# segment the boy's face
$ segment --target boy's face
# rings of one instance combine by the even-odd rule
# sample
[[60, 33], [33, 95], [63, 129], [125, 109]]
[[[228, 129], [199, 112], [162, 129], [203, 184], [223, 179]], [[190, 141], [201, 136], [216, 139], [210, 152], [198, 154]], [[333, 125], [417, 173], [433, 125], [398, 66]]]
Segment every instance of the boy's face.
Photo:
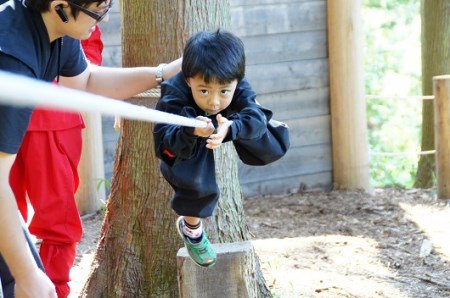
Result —
[[210, 115], [215, 115], [227, 108], [230, 104], [237, 86], [237, 79], [236, 79], [229, 83], [223, 84], [219, 84], [216, 80], [212, 80], [208, 83], [204, 82], [202, 74], [199, 74], [194, 77], [188, 78], [187, 83], [191, 88], [194, 100], [198, 106], [205, 112]]

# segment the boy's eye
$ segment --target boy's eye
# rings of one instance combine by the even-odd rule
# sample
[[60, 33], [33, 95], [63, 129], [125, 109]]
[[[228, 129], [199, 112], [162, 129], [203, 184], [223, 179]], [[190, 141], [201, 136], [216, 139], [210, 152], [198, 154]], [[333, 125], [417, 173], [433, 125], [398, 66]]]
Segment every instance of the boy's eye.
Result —
[[223, 90], [220, 92], [224, 95], [225, 95], [229, 94], [230, 90]]
[[201, 88], [200, 93], [204, 95], [208, 94], [208, 91], [204, 89], [202, 89]]

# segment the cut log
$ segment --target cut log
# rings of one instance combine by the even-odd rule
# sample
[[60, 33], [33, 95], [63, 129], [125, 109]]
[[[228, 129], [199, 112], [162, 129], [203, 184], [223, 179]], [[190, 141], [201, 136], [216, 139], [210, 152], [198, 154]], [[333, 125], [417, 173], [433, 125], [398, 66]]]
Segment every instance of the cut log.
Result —
[[251, 242], [247, 241], [242, 242], [226, 243], [213, 245], [217, 253], [217, 260], [215, 266], [208, 268], [204, 268], [197, 265], [192, 261], [188, 255], [187, 250], [183, 247], [178, 251], [177, 256], [178, 279], [180, 298], [212, 298], [210, 297], [233, 298], [237, 297], [244, 298], [250, 298], [257, 297], [257, 286], [255, 272], [255, 252]]

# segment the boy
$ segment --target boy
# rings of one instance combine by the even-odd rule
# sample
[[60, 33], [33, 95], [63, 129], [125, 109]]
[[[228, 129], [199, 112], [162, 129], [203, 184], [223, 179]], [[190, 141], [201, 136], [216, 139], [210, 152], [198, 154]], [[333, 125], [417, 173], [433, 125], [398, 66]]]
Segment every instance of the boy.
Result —
[[161, 85], [161, 98], [156, 107], [159, 110], [199, 119], [208, 123], [207, 128], [189, 128], [166, 124], [156, 124], [154, 134], [156, 155], [161, 159], [160, 169], [165, 178], [175, 190], [175, 194], [171, 201], [171, 207], [180, 216], [177, 221], [177, 228], [191, 258], [200, 266], [209, 267], [215, 265], [216, 255], [202, 227], [201, 219], [211, 216], [219, 198], [219, 191], [215, 176], [215, 165], [213, 151], [224, 142], [230, 141], [259, 139], [266, 131], [271, 112], [258, 104], [255, 99], [256, 95], [245, 78], [245, 56], [243, 42], [231, 33], [218, 30], [217, 32], [199, 32], [189, 39], [183, 52], [182, 72]]
[[[117, 99], [128, 98], [158, 85], [159, 81], [179, 71], [180, 59], [162, 67], [108, 68], [102, 67], [90, 68], [81, 49], [80, 40], [89, 38], [97, 24], [108, 21], [108, 13], [112, 5], [111, 0], [0, 0], [0, 70], [8, 71], [49, 82], [59, 77], [61, 85]], [[28, 297], [39, 298], [57, 297], [52, 283], [37, 266], [26, 244], [13, 194], [8, 182], [11, 168], [28, 125], [32, 109], [19, 107], [0, 105], [0, 227], [0, 253], [5, 260], [15, 280], [16, 297]], [[0, 278], [6, 270], [0, 267]]]

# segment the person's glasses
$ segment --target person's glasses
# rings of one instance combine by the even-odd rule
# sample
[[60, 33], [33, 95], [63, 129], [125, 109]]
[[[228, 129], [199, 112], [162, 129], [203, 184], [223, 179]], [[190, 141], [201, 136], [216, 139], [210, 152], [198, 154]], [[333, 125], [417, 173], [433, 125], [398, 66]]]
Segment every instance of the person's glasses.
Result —
[[69, 4], [77, 8], [84, 13], [92, 18], [96, 20], [96, 22], [101, 22], [106, 16], [109, 12], [112, 6], [112, 2], [107, 6], [105, 12], [104, 12], [101, 14], [99, 14], [90, 10], [87, 9], [71, 1], [68, 1]]

